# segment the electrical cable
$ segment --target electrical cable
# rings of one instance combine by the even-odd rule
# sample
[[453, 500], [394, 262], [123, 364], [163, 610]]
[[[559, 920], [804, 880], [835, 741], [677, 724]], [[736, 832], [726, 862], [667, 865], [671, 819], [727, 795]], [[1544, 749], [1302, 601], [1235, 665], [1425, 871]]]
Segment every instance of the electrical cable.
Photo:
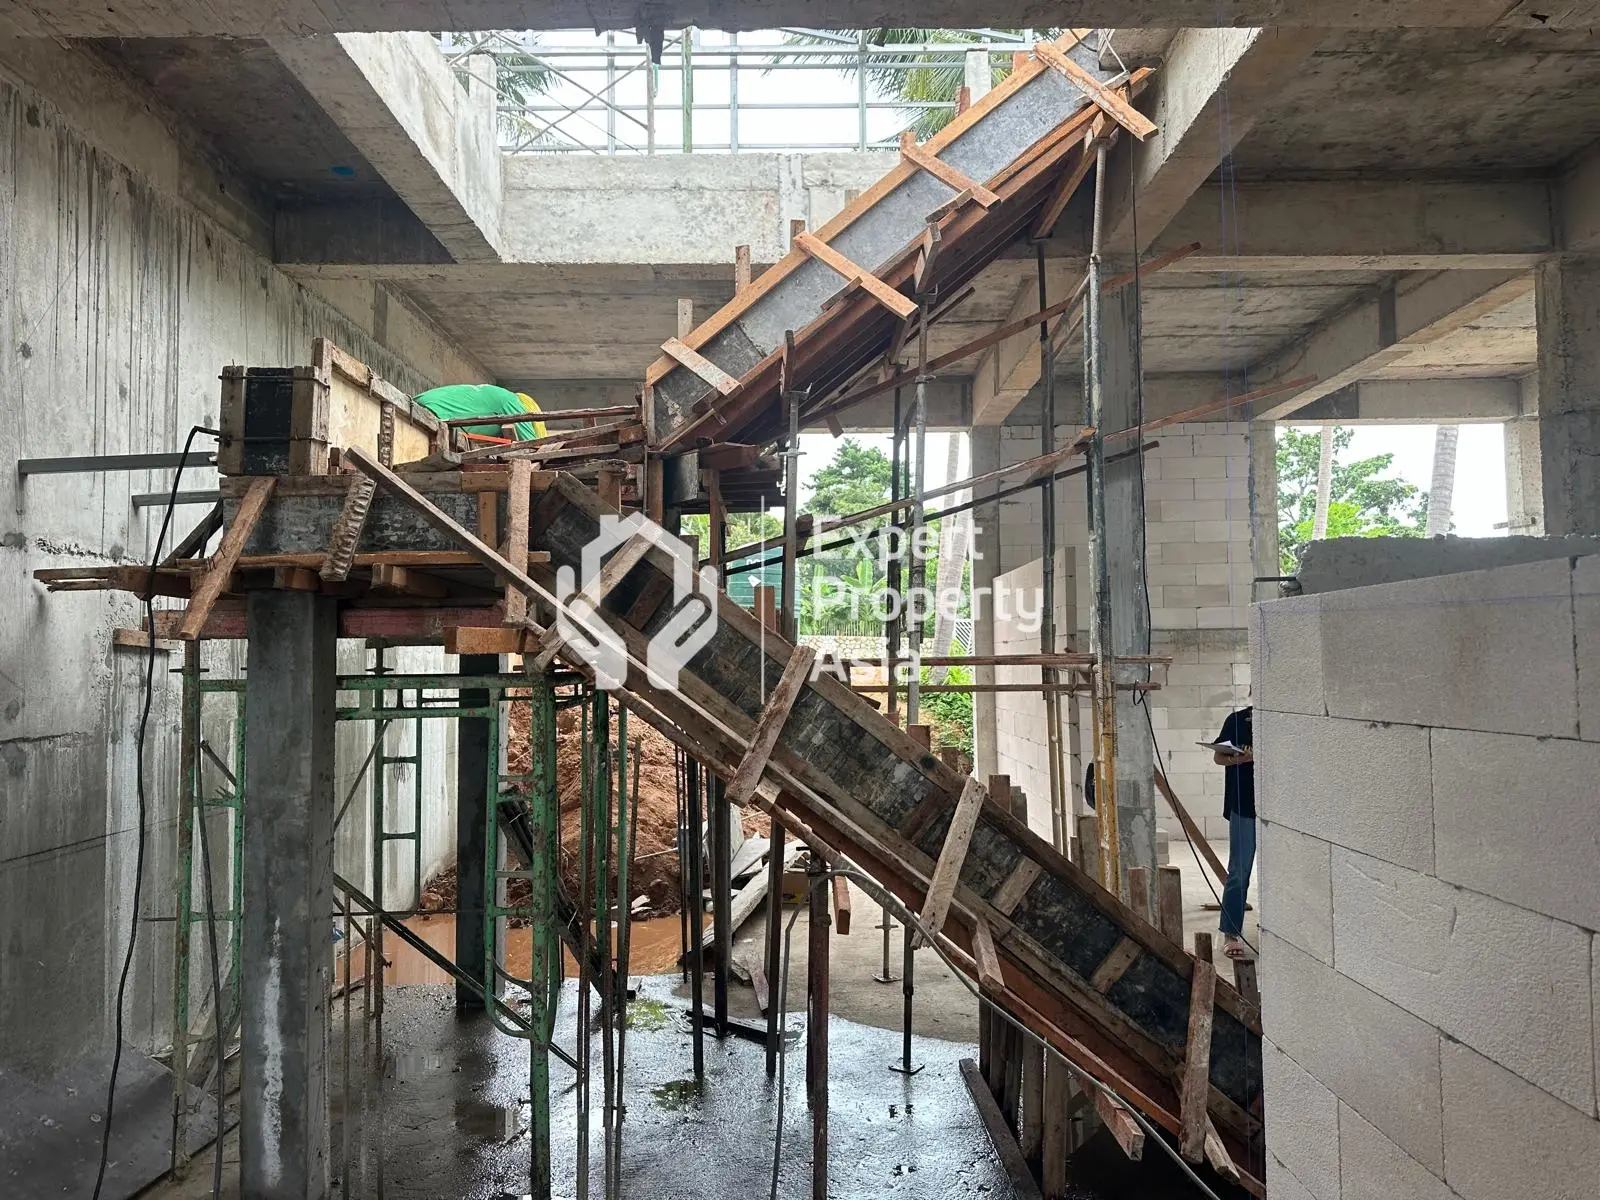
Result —
[[125, 1041], [125, 1007], [127, 987], [136, 947], [147, 840], [145, 821], [148, 806], [144, 765], [148, 726], [152, 707], [157, 642], [153, 600], [156, 576], [162, 548], [174, 514], [179, 486], [196, 435], [202, 433], [215, 437], [221, 436], [218, 430], [196, 425], [188, 433], [172, 483], [166, 508], [148, 567], [143, 604], [148, 635], [147, 660], [140, 717], [136, 735], [136, 840], [135, 873], [129, 920], [129, 934], [117, 988], [114, 1047], [102, 1125], [101, 1150], [92, 1200], [100, 1200], [108, 1167], [116, 1091]]
[[[986, 999], [976, 984], [958, 967], [920, 917], [865, 872], [841, 857], [846, 866], [826, 869], [809, 882], [807, 895], [837, 877], [854, 882], [886, 909], [894, 910], [905, 924], [920, 934], [923, 944], [932, 948], [950, 969], [953, 976], [980, 1004], [989, 1003], [993, 1012], [1050, 1053], [1056, 1053], [1049, 1043], [1003, 1008]], [[1147, 1134], [1171, 1158], [1207, 1200], [1221, 1200], [1146, 1117], [1108, 1085], [1068, 1064], [1074, 1075], [1120, 1104]], [[776, 1105], [777, 1113], [769, 1200], [777, 1200], [782, 1148], [787, 1040], [780, 1037]], [[783, 956], [778, 993], [778, 1022], [780, 1031], [785, 1027], [787, 1012], [787, 986], [793, 928], [801, 912], [809, 906], [801, 905], [792, 912], [785, 930]]]

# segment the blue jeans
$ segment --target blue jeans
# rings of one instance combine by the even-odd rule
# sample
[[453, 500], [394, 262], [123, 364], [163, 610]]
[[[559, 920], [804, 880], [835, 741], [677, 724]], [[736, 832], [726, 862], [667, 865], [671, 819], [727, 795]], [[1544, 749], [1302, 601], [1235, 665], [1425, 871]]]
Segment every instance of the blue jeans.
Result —
[[1255, 818], [1235, 814], [1229, 818], [1229, 852], [1228, 875], [1221, 898], [1221, 932], [1226, 936], [1242, 936], [1247, 894], [1257, 848], [1257, 823]]

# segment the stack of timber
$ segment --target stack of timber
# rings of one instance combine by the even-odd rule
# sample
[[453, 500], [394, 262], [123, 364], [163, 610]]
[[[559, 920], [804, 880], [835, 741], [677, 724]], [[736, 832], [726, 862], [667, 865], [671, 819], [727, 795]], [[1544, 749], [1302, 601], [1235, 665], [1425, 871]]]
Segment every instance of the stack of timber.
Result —
[[722, 442], [761, 449], [784, 435], [786, 394], [802, 404], [802, 420], [815, 424], [838, 409], [840, 395], [862, 380], [891, 370], [919, 333], [984, 268], [1020, 237], [1046, 235], [1090, 170], [1098, 147], [1124, 131], [1143, 139], [1156, 128], [1129, 103], [1151, 73], [1144, 68], [1129, 75], [1104, 71], [1098, 64], [1106, 32], [1074, 30], [1017, 58], [1012, 74], [923, 145], [903, 139], [900, 163], [815, 233], [797, 232], [791, 252], [701, 324], [663, 345], [663, 354], [645, 373], [643, 395], [652, 448], [668, 456], [661, 481], [650, 481], [666, 508], [695, 502], [700, 494], [699, 454]]

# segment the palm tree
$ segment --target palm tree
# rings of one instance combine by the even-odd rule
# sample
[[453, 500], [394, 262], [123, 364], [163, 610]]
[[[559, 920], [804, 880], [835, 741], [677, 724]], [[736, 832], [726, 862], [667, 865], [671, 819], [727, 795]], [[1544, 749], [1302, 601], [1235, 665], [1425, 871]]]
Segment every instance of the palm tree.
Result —
[[1452, 521], [1453, 493], [1460, 426], [1442, 425], [1437, 427], [1425, 533], [1426, 537], [1444, 536], [1449, 533]]
[[[882, 47], [911, 45], [968, 44], [985, 36], [966, 30], [881, 28], [871, 34], [864, 53], [869, 88], [880, 98], [906, 103], [906, 124], [922, 142], [947, 124], [955, 116], [954, 104], [965, 81], [965, 64], [959, 55], [929, 51], [913, 56], [881, 53]], [[788, 44], [838, 47], [837, 53], [821, 57], [826, 61], [838, 64], [842, 73], [849, 74], [863, 61], [856, 30], [818, 30], [790, 33], [785, 39]], [[1012, 70], [1009, 52], [990, 52], [991, 86], [1006, 78]], [[993, 32], [1022, 36], [1030, 32], [1039, 37], [1054, 37], [1056, 30], [1001, 30]], [[1017, 50], [1029, 48], [1029, 42], [1018, 41]], [[773, 65], [784, 60], [785, 55], [773, 55]], [[947, 107], [921, 107], [925, 104], [951, 105]]]
[[1321, 429], [1319, 462], [1317, 475], [1316, 498], [1313, 523], [1312, 540], [1321, 540], [1326, 537], [1332, 488], [1332, 473], [1334, 453], [1334, 426], [1325, 424]]

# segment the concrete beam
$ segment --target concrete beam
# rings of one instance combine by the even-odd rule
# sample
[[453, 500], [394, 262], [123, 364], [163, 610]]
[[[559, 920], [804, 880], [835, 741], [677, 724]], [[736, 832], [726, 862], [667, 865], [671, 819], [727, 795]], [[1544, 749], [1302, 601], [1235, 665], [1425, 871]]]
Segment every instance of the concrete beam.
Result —
[[[0, 0], [0, 29], [24, 36], [113, 37], [252, 36], [360, 31], [443, 29], [562, 29], [631, 30], [643, 24], [674, 29], [690, 25], [741, 31], [776, 28], [793, 22], [796, 8], [784, 0], [654, 0], [642, 9], [637, 0], [348, 0], [336, 5], [309, 0], [173, 0], [161, 4], [109, 5], [97, 0]], [[1506, 13], [1506, 0], [1349, 0], [1335, 5], [1322, 0], [1087, 0], [1074, 8], [1074, 20], [1096, 27], [1163, 28], [1273, 25], [1370, 29], [1405, 27], [1490, 27]], [[1044, 27], [1060, 17], [1057, 8], [1032, 0], [818, 0], [804, 9], [807, 23], [821, 28], [940, 27]], [[1514, 28], [1543, 28], [1542, 19], [1521, 7], [1505, 20]]]
[[1124, 137], [1116, 148], [1107, 185], [1107, 246], [1118, 251], [1142, 250], [1156, 239], [1255, 123], [1325, 37], [1318, 29], [1182, 28], [1168, 48], [1144, 107], [1159, 129], [1143, 143]]
[[[454, 258], [434, 234], [403, 201], [387, 199], [335, 204], [280, 205], [273, 217], [273, 262], [290, 269], [337, 264], [368, 266], [380, 264], [453, 264]], [[354, 272], [362, 279], [372, 278], [372, 271]]]
[[[1039, 331], [1036, 327], [1020, 332], [985, 351], [979, 358], [973, 372], [972, 399], [972, 425], [1001, 424], [1041, 380], [1041, 367]], [[1056, 303], [1071, 293], [1081, 279], [1081, 270], [1076, 260], [1046, 259], [1046, 303]], [[1018, 287], [1010, 309], [1001, 325], [1040, 311], [1037, 277]]]
[[1366, 380], [1351, 384], [1295, 411], [1291, 419], [1295, 425], [1326, 424], [1435, 424], [1502, 423], [1521, 416], [1522, 384], [1515, 378], [1447, 378], [1443, 379]]
[[470, 64], [468, 85], [463, 88], [433, 38], [420, 32], [270, 38], [274, 52], [457, 262], [493, 262], [501, 259], [502, 156], [498, 146], [492, 68], [485, 59]]
[[1301, 341], [1251, 367], [1250, 379], [1260, 382], [1314, 374], [1317, 381], [1257, 415], [1283, 421], [1304, 406], [1405, 359], [1412, 352], [1457, 331], [1478, 318], [1528, 294], [1534, 285], [1532, 275], [1524, 272], [1456, 271], [1424, 275], [1407, 275], [1332, 315]]
[[[1167, 272], [1247, 272], [1385, 270], [1527, 270], [1559, 247], [1552, 186], [1541, 180], [1435, 182], [1412, 180], [1273, 182], [1202, 186], [1183, 206], [1151, 248], [1157, 252], [1200, 241], [1203, 249], [1168, 268]], [[1140, 233], [1145, 233], [1145, 202], [1140, 200]]]

